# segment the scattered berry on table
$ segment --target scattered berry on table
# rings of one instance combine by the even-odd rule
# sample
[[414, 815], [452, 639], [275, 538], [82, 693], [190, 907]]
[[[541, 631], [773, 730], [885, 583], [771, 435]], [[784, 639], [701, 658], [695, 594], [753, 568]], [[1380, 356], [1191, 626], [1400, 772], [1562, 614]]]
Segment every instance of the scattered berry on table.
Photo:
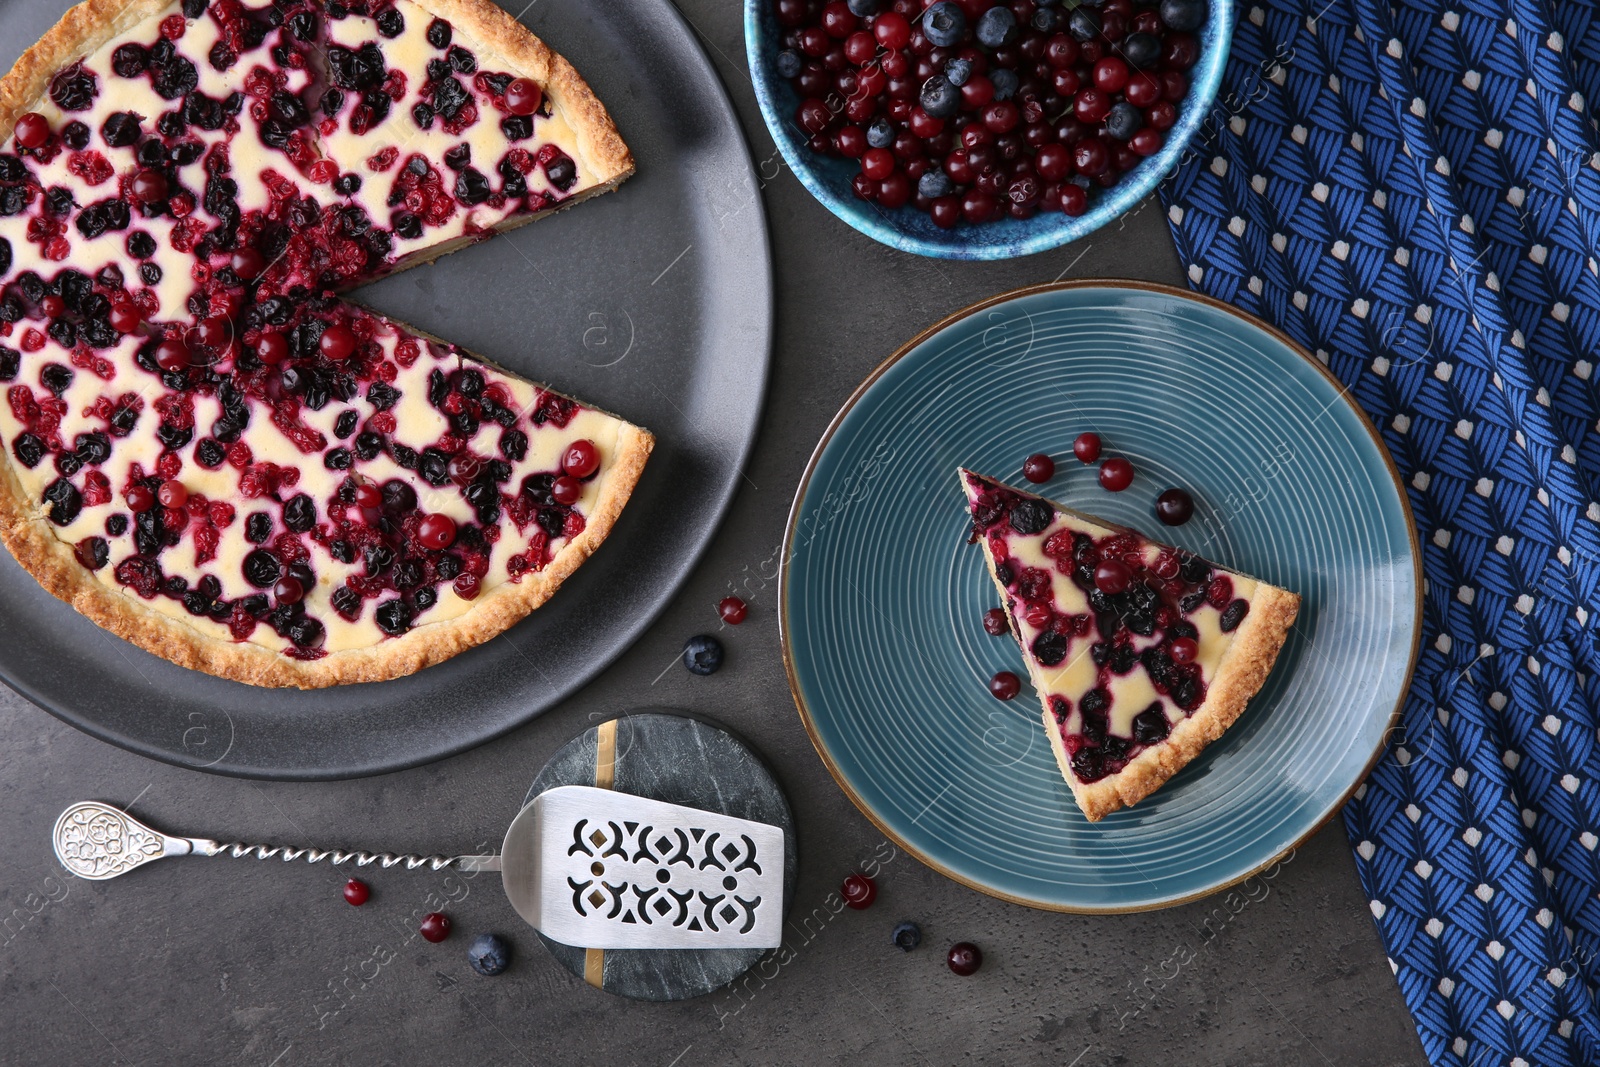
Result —
[[1036, 453], [1026, 458], [1023, 467], [1024, 478], [1033, 483], [1043, 483], [1048, 481], [1055, 475], [1055, 461], [1048, 455], [1043, 453]]
[[419, 931], [424, 939], [432, 943], [441, 942], [447, 938], [451, 931], [451, 922], [447, 916], [439, 912], [431, 912], [424, 916], [419, 927]]
[[915, 949], [921, 942], [921, 930], [917, 923], [910, 921], [903, 921], [896, 925], [891, 932], [891, 939], [894, 945], [906, 953]]
[[1008, 632], [1009, 626], [1004, 609], [996, 607], [987, 610], [983, 617], [983, 625], [986, 632], [992, 636], [1001, 636]]
[[1081, 433], [1075, 440], [1073, 447], [1074, 454], [1079, 461], [1085, 464], [1091, 464], [1098, 460], [1101, 452], [1101, 439], [1097, 434], [1090, 432]]
[[473, 970], [482, 975], [495, 976], [506, 970], [511, 960], [511, 946], [509, 942], [495, 934], [484, 933], [477, 936], [470, 945], [468, 951], [468, 961]]
[[723, 621], [730, 625], [738, 625], [745, 621], [748, 611], [747, 604], [740, 598], [736, 596], [729, 596], [722, 599], [718, 605], [718, 612]]
[[365, 903], [370, 897], [370, 887], [360, 879], [350, 878], [343, 887], [343, 897], [351, 906], [359, 906]]
[[860, 873], [852, 873], [842, 883], [840, 892], [848, 906], [856, 910], [863, 910], [871, 906], [877, 895], [876, 885], [872, 879]]
[[690, 672], [699, 675], [709, 675], [715, 673], [722, 665], [724, 653], [723, 646], [715, 637], [703, 634], [691, 637], [686, 641], [683, 654], [684, 665]]
[[1193, 516], [1194, 503], [1190, 494], [1183, 489], [1174, 487], [1166, 490], [1158, 497], [1156, 504], [1156, 513], [1162, 523], [1169, 526], [1183, 525]]
[[1011, 700], [1020, 692], [1021, 684], [1017, 675], [1008, 671], [1002, 671], [995, 674], [989, 682], [989, 688], [992, 695], [998, 699], [1005, 701]]
[[1120, 456], [1104, 461], [1100, 466], [1098, 478], [1102, 487], [1113, 492], [1123, 491], [1131, 485], [1134, 475], [1134, 470], [1130, 461]]
[[947, 962], [951, 971], [960, 976], [969, 976], [977, 972], [982, 964], [982, 952], [977, 946], [967, 942], [960, 942], [951, 947], [947, 956]]

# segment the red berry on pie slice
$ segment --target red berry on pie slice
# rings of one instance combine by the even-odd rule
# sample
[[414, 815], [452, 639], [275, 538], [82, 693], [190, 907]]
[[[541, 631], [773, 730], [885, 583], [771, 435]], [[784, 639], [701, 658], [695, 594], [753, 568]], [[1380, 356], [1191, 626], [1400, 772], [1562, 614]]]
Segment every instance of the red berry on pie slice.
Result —
[[1200, 558], [963, 469], [959, 473], [972, 519], [972, 540], [980, 544], [992, 577], [1001, 592], [1033, 684], [1041, 696], [1044, 724], [1059, 766], [1081, 809], [1092, 822], [1150, 795], [1233, 724], [1265, 682], [1299, 608], [1298, 595], [1214, 565]]
[[45, 586], [104, 627], [180, 664], [249, 683], [308, 687], [399, 677], [487, 640], [542, 604], [609, 533], [653, 447], [648, 432], [336, 298], [335, 294], [612, 188], [633, 172], [632, 159], [599, 101], [573, 68], [498, 7], [445, 0], [282, 0], [278, 2], [98, 0], [70, 11], [0, 82], [8, 104], [0, 129], [0, 539]]

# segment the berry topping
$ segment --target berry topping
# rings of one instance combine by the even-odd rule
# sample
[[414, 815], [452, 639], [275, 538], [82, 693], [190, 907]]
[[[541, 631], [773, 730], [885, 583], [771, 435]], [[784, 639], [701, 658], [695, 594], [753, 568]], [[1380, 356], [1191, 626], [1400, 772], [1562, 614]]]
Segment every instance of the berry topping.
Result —
[[600, 462], [599, 451], [593, 443], [585, 438], [572, 443], [567, 449], [562, 458], [562, 467], [565, 472], [575, 478], [587, 478], [598, 469]]
[[1017, 675], [1008, 671], [1002, 671], [995, 674], [989, 682], [989, 689], [992, 695], [998, 699], [1004, 701], [1012, 700], [1021, 690], [1021, 682]]
[[183, 508], [188, 500], [189, 494], [183, 483], [174, 479], [169, 479], [161, 483], [157, 491], [157, 497], [162, 505], [167, 508], [176, 509]]
[[947, 955], [947, 963], [951, 971], [960, 976], [969, 976], [976, 973], [982, 965], [982, 952], [977, 946], [966, 942], [960, 942], [950, 948]]
[[147, 512], [155, 506], [156, 496], [154, 492], [144, 484], [135, 483], [124, 492], [124, 498], [130, 511], [136, 514]]
[[128, 189], [134, 197], [143, 203], [149, 204], [165, 201], [169, 193], [169, 186], [166, 177], [158, 171], [150, 170], [140, 170], [131, 181]]
[[852, 873], [844, 879], [839, 892], [849, 907], [856, 910], [865, 910], [875, 901], [877, 893], [875, 882], [864, 874]]
[[451, 931], [451, 921], [445, 914], [438, 912], [431, 912], [423, 916], [419, 928], [419, 932], [424, 939], [432, 943], [438, 943], [448, 938]]
[[1192, 497], [1187, 491], [1177, 487], [1166, 489], [1156, 500], [1156, 514], [1160, 521], [1166, 526], [1181, 526], [1193, 516], [1194, 504]]
[[1100, 467], [1098, 477], [1100, 485], [1109, 491], [1118, 492], [1125, 490], [1133, 483], [1134, 471], [1131, 462], [1121, 457], [1114, 457], [1103, 462]]
[[1042, 453], [1037, 453], [1028, 457], [1023, 466], [1024, 477], [1030, 482], [1037, 484], [1047, 482], [1055, 475], [1055, 462], [1049, 455]]
[[258, 356], [265, 365], [274, 366], [282, 363], [289, 356], [289, 344], [284, 334], [277, 332], [263, 332], [258, 342], [256, 350]]
[[22, 148], [34, 149], [42, 146], [50, 139], [51, 131], [48, 120], [36, 112], [26, 112], [17, 119], [14, 129], [15, 142]]
[[696, 635], [686, 641], [683, 654], [683, 661], [687, 670], [698, 675], [709, 675], [715, 673], [722, 664], [724, 653], [723, 647], [717, 639], [709, 635]]
[[417, 528], [417, 538], [424, 547], [436, 551], [446, 549], [457, 539], [457, 525], [449, 516], [435, 513], [425, 516]]
[[1081, 433], [1075, 440], [1073, 447], [1074, 454], [1079, 461], [1085, 464], [1093, 463], [1099, 459], [1101, 452], [1101, 439], [1097, 434], [1090, 432]]
[[504, 92], [504, 97], [507, 109], [514, 115], [525, 116], [532, 115], [539, 110], [543, 97], [542, 91], [536, 83], [527, 78], [516, 78], [508, 84]]
[[178, 372], [186, 370], [191, 362], [191, 352], [188, 345], [180, 338], [170, 338], [163, 341], [157, 346], [154, 356], [155, 361], [160, 368], [167, 371]]
[[485, 933], [475, 938], [468, 950], [468, 963], [476, 973], [486, 976], [495, 976], [504, 972], [511, 962], [511, 944], [497, 935]]
[[1197, 641], [1192, 638], [1181, 637], [1173, 640], [1168, 650], [1170, 656], [1174, 663], [1181, 665], [1186, 665], [1194, 662], [1199, 655], [1199, 646]]
[[730, 625], [740, 625], [747, 616], [747, 605], [741, 598], [734, 596], [722, 598], [718, 605], [718, 612], [723, 621]]
[[904, 952], [911, 952], [920, 945], [921, 937], [921, 929], [917, 923], [910, 921], [902, 921], [895, 926], [891, 932], [891, 941], [898, 948]]
[[318, 348], [322, 355], [331, 360], [340, 361], [347, 359], [355, 350], [356, 340], [354, 333], [345, 325], [333, 325], [324, 330], [318, 342]]
[[353, 906], [362, 906], [370, 897], [370, 888], [366, 883], [358, 879], [352, 878], [343, 885], [343, 896], [348, 903]]
[[1133, 572], [1127, 564], [1119, 559], [1112, 558], [1101, 561], [1097, 566], [1094, 573], [1095, 586], [1100, 592], [1110, 595], [1121, 594], [1127, 590], [1133, 579]]
[[552, 484], [550, 492], [556, 503], [567, 506], [577, 503], [583, 492], [583, 485], [578, 479], [568, 475], [563, 475], [556, 478]]

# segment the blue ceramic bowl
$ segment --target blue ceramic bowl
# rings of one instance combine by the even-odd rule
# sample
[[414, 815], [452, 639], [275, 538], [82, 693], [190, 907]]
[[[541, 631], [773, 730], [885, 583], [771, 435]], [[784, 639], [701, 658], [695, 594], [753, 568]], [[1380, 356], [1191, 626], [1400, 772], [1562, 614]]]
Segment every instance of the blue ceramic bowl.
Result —
[[[781, 580], [782, 636], [791, 685], [810, 737], [842, 788], [886, 834], [940, 872], [1005, 899], [1062, 911], [1125, 912], [1179, 903], [1237, 882], [1273, 863], [1333, 816], [1369, 770], [1398, 714], [1420, 636], [1420, 553], [1399, 476], [1369, 423], [1326, 369], [1280, 335], [1224, 305], [1161, 286], [1087, 282], [1025, 290], [977, 305], [912, 342], [874, 374], [838, 414], [812, 459], [790, 515]], [[1055, 765], [1032, 687], [1007, 703], [990, 697], [986, 681], [1000, 669], [1026, 675], [1014, 640], [986, 635], [980, 619], [999, 600], [977, 547], [966, 543], [969, 524], [955, 472], [960, 465], [1015, 483], [1025, 455], [1054, 453], [1058, 467], [1044, 494], [1300, 593], [1303, 607], [1267, 683], [1232, 728], [1150, 798], [1092, 824], [1081, 815]], [[1069, 451], [1076, 434], [1098, 431], [1110, 452], [1131, 457], [1138, 475], [1128, 491], [1107, 493]], [[1182, 528], [1163, 529], [1151, 513], [1158, 492], [1176, 484], [1192, 490], [1197, 514]]]
[[793, 119], [802, 98], [774, 69], [781, 35], [772, 0], [745, 0], [745, 33], [750, 74], [764, 119], [786, 163], [810, 192], [837, 217], [876, 241], [903, 251], [944, 259], [989, 260], [1013, 258], [1059, 247], [1084, 236], [1124, 214], [1157, 186], [1178, 164], [1194, 134], [1208, 121], [1221, 121], [1211, 115], [1229, 50], [1236, 12], [1234, 0], [1211, 0], [1209, 20], [1199, 33], [1201, 59], [1189, 73], [1191, 86], [1162, 150], [1127, 173], [1116, 187], [1091, 191], [1089, 211], [1077, 218], [1050, 211], [1024, 221], [1009, 219], [977, 226], [962, 223], [950, 230], [939, 229], [929, 215], [911, 206], [891, 210], [855, 197], [850, 180], [860, 169], [855, 160], [819, 156], [811, 151]]

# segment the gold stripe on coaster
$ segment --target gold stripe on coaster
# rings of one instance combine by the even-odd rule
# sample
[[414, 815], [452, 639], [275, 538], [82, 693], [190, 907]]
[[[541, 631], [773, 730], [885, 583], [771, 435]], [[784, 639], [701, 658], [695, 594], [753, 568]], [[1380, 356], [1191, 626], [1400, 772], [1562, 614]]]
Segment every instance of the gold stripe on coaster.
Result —
[[[613, 788], [615, 776], [616, 720], [610, 720], [597, 726], [597, 750], [595, 774], [595, 787], [609, 789]], [[603, 969], [604, 951], [600, 949], [586, 948], [584, 974], [585, 982], [596, 988], [603, 988]]]
[[615, 774], [616, 732], [616, 721], [612, 720], [600, 724], [597, 729], [597, 754], [595, 776], [595, 786], [599, 788], [613, 789]]

